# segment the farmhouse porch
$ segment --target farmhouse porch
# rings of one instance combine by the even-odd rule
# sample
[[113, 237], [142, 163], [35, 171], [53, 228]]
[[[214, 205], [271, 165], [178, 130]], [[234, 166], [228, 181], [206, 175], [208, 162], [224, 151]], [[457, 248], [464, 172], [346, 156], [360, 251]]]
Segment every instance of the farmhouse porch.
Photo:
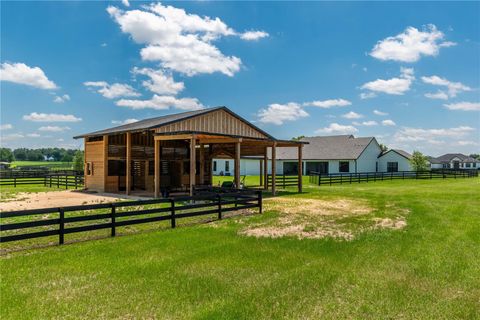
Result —
[[[193, 194], [196, 188], [212, 186], [212, 158], [234, 158], [234, 187], [240, 188], [240, 158], [246, 156], [259, 158], [260, 178], [259, 185], [266, 190], [269, 186], [275, 195], [277, 185], [275, 172], [276, 158], [276, 147], [296, 147], [300, 166], [302, 159], [302, 142], [281, 140], [276, 139], [225, 107], [219, 107], [142, 120], [134, 123], [99, 131], [75, 137], [85, 139], [85, 189], [97, 191], [128, 194], [140, 192], [158, 198], [174, 192]], [[302, 191], [302, 170], [298, 172], [298, 191]], [[271, 162], [273, 176], [268, 177], [268, 160]], [[267, 154], [271, 154], [270, 159]]]

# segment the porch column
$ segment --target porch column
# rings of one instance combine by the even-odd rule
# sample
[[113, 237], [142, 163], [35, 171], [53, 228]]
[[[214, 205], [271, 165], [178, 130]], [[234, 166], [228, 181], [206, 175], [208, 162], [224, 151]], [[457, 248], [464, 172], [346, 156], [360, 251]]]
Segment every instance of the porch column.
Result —
[[302, 179], [303, 175], [303, 165], [302, 167], [303, 157], [302, 153], [303, 149], [303, 144], [300, 144], [298, 147], [298, 192], [301, 193], [302, 191], [303, 183]]
[[264, 189], [267, 190], [268, 188], [268, 147], [265, 147], [264, 158], [264, 166], [263, 170], [264, 174], [263, 173], [264, 185]]
[[241, 188], [240, 187], [240, 146], [240, 142], [236, 142], [235, 145], [235, 151], [234, 170], [235, 170], [234, 175], [234, 182], [237, 189]]
[[126, 136], [126, 195], [129, 195], [131, 190], [131, 133], [127, 131]]
[[160, 195], [160, 140], [155, 140], [154, 143], [154, 197], [159, 199]]
[[272, 147], [272, 195], [275, 196], [276, 194], [276, 143], [275, 141]]
[[199, 157], [200, 157], [199, 162], [200, 162], [199, 175], [199, 184], [202, 185], [204, 184], [205, 166], [205, 161], [204, 148], [204, 144], [200, 144]]
[[260, 179], [259, 179], [260, 184], [258, 185], [263, 186], [263, 159], [260, 159], [259, 162], [259, 175]]
[[190, 175], [189, 173], [190, 180], [189, 184], [190, 190], [190, 196], [193, 196], [193, 188], [195, 184], [195, 180], [196, 172], [195, 173], [196, 165], [196, 156], [195, 152], [196, 140], [195, 134], [190, 140]]

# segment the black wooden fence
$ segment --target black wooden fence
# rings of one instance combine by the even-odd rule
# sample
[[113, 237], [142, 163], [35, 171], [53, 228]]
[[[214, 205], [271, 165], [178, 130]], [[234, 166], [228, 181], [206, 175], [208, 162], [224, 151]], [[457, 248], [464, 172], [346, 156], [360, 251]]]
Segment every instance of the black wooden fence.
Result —
[[478, 170], [463, 170], [459, 171], [447, 170], [442, 171], [412, 171], [390, 172], [377, 172], [355, 173], [321, 174], [317, 172], [310, 172], [309, 179], [309, 183], [317, 185], [330, 185], [335, 184], [371, 182], [390, 180], [397, 180], [414, 179], [418, 180], [423, 179], [444, 179], [451, 178], [455, 179], [460, 178], [465, 178], [478, 177]]
[[12, 186], [16, 187], [20, 185], [42, 185], [46, 187], [50, 187], [63, 188], [68, 189], [69, 187], [77, 189], [83, 187], [84, 183], [84, 175], [73, 175], [51, 174], [35, 177], [20, 177], [4, 178], [0, 178], [0, 186]]
[[[215, 214], [221, 220], [223, 213], [251, 208], [259, 208], [259, 212], [262, 213], [262, 191], [247, 191], [216, 194], [207, 194], [194, 196], [158, 199], [137, 201], [131, 201], [102, 204], [85, 205], [5, 212], [0, 212], [0, 242], [5, 242], [58, 235], [58, 244], [63, 244], [67, 234], [104, 229], [110, 229], [112, 237], [116, 235], [116, 228], [124, 226], [169, 220], [173, 229], [177, 225], [175, 220], [190, 217]], [[18, 217], [38, 217], [32, 221], [14, 221]], [[57, 218], [42, 219], [43, 215], [58, 214]], [[17, 232], [30, 228], [37, 228], [34, 232], [22, 233]], [[10, 223], [4, 224], [5, 219], [11, 219]], [[85, 224], [85, 222], [97, 222], [94, 224]], [[133, 208], [135, 209], [128, 211], [124, 208]], [[161, 206], [152, 208], [152, 206], [157, 204]], [[38, 227], [45, 229], [38, 232]], [[137, 217], [134, 219], [125, 219], [125, 218]], [[99, 212], [91, 211], [103, 209]]]
[[[276, 182], [275, 184], [277, 188], [283, 188], [295, 186], [298, 186], [298, 175], [276, 175]], [[272, 176], [270, 173], [267, 177], [267, 188], [272, 185], [273, 181]]]

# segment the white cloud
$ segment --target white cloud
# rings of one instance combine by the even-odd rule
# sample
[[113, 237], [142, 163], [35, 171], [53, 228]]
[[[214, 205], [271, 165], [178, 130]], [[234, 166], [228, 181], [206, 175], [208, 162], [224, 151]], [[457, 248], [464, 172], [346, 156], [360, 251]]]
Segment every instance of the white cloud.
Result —
[[361, 93], [360, 94], [360, 99], [365, 100], [363, 99], [368, 99], [373, 98], [377, 96], [374, 92], [369, 92], [365, 93], [363, 92]]
[[480, 111], [480, 103], [466, 102], [457, 102], [459, 103], [445, 104], [444, 105], [445, 107], [450, 110], [472, 111]]
[[165, 74], [163, 70], [155, 70], [148, 68], [135, 68], [131, 71], [136, 75], [143, 75], [148, 76], [151, 80], [146, 80], [142, 82], [143, 86], [152, 92], [158, 94], [170, 94], [174, 95], [182, 91], [185, 87], [183, 82], [175, 82], [172, 76]]
[[363, 117], [363, 115], [357, 113], [352, 111], [351, 111], [347, 113], [342, 115], [343, 118], [350, 119], [358, 119]]
[[10, 124], [3, 124], [1, 125], [0, 126], [0, 130], [9, 130], [13, 128], [14, 127]]
[[449, 98], [447, 94], [444, 92], [440, 90], [435, 93], [426, 93], [424, 96], [430, 99], [434, 99], [447, 100]]
[[410, 87], [414, 79], [414, 72], [413, 68], [401, 68], [401, 76], [397, 78], [387, 79], [389, 80], [379, 79], [366, 83], [360, 88], [376, 92], [380, 92], [392, 95], [402, 95], [406, 92], [410, 90]]
[[19, 133], [11, 133], [13, 134], [1, 135], [0, 134], [0, 139], [2, 142], [5, 141], [10, 141], [19, 139], [24, 138], [24, 135]]
[[396, 141], [403, 142], [414, 142], [423, 141], [431, 143], [440, 142], [435, 139], [442, 138], [452, 138], [456, 139], [460, 137], [464, 137], [475, 130], [474, 128], [466, 126], [459, 126], [461, 127], [447, 128], [433, 129], [413, 128], [405, 127], [398, 131], [394, 136]]
[[99, 88], [97, 92], [101, 94], [106, 98], [111, 99], [122, 97], [137, 97], [141, 94], [137, 92], [130, 85], [117, 83], [111, 84], [106, 83], [108, 82], [102, 81], [89, 81], [84, 83], [84, 85], [90, 88]]
[[384, 116], [388, 115], [388, 113], [377, 110], [374, 110], [373, 112], [375, 115]]
[[39, 131], [52, 132], [62, 132], [70, 129], [69, 127], [51, 126], [43, 126], [38, 129]]
[[130, 4], [128, 0], [121, 0], [123, 5], [127, 7], [131, 6], [130, 5]]
[[421, 31], [413, 27], [406, 28], [404, 32], [392, 37], [388, 37], [378, 42], [374, 47], [370, 53], [371, 56], [380, 60], [389, 60], [405, 62], [416, 62], [423, 56], [437, 56], [441, 47], [448, 47], [456, 45], [454, 42], [444, 41], [445, 35], [440, 31], [433, 24], [429, 24], [421, 30]]
[[396, 124], [393, 120], [387, 119], [385, 120], [384, 120], [381, 122], [383, 126], [395, 126]]
[[341, 125], [337, 123], [332, 123], [327, 127], [326, 127], [319, 129], [315, 131], [317, 134], [352, 134], [358, 132], [358, 129], [353, 126], [347, 125]]
[[140, 121], [138, 119], [130, 118], [131, 119], [122, 120], [124, 121], [118, 120], [112, 120], [111, 122], [112, 124], [121, 125], [128, 124]]
[[82, 119], [74, 116], [74, 115], [55, 114], [51, 114], [32, 112], [34, 113], [32, 113], [28, 115], [24, 115], [23, 118], [25, 120], [37, 122], [78, 122], [82, 120]]
[[329, 99], [331, 100], [317, 101], [319, 100], [306, 103], [302, 104], [305, 106], [313, 106], [323, 108], [339, 107], [348, 106], [352, 104], [350, 101], [343, 99]]
[[246, 31], [240, 35], [241, 39], [249, 41], [256, 41], [262, 38], [268, 37], [269, 35], [267, 32], [263, 31]]
[[37, 138], [41, 137], [41, 135], [37, 133], [29, 133], [31, 134], [27, 134], [26, 136], [32, 138]]
[[371, 120], [372, 121], [365, 121], [360, 123], [358, 122], [354, 122], [351, 124], [358, 126], [375, 126], [379, 124], [375, 121]]
[[[458, 93], [466, 91], [471, 91], [471, 88], [459, 82], [452, 82], [444, 78], [435, 75], [428, 77], [422, 76], [421, 78], [423, 82], [429, 84], [437, 86], [443, 86], [447, 88], [448, 97], [456, 97]], [[446, 94], [442, 91], [437, 92], [437, 99], [445, 99]], [[440, 95], [441, 92], [444, 95]], [[435, 97], [435, 93], [433, 96]]]
[[469, 140], [461, 140], [457, 142], [459, 145], [464, 146], [476, 146], [480, 145], [478, 142]]
[[67, 94], [62, 95], [64, 96], [55, 96], [54, 100], [52, 100], [56, 103], [62, 103], [66, 101], [69, 101], [70, 100], [70, 96]]
[[56, 89], [57, 85], [53, 81], [49, 80], [42, 69], [38, 67], [30, 67], [23, 63], [15, 63], [11, 64], [6, 62], [1, 64], [0, 73], [0, 81], [6, 81], [21, 84], [27, 85], [42, 89]]
[[259, 121], [263, 123], [271, 123], [276, 125], [280, 125], [287, 121], [294, 121], [309, 116], [307, 112], [303, 110], [299, 104], [291, 102], [287, 104], [271, 104], [266, 108], [260, 110], [258, 114]]
[[134, 100], [122, 99], [116, 102], [116, 105], [124, 107], [127, 107], [138, 110], [139, 109], [147, 109], [147, 108], [159, 110], [165, 110], [170, 108], [170, 107], [183, 110], [197, 110], [205, 108], [196, 98], [177, 98], [173, 96], [162, 96], [154, 95], [151, 99], [147, 100]]

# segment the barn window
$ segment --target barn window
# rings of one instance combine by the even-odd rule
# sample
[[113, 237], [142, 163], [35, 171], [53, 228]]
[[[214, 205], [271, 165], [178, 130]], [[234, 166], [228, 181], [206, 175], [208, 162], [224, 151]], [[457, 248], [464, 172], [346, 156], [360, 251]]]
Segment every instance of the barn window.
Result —
[[339, 172], [343, 172], [343, 173], [347, 172], [347, 174], [350, 170], [349, 169], [349, 162], [347, 161], [340, 161], [339, 164]]
[[387, 162], [387, 172], [398, 172], [398, 162]]
[[213, 171], [217, 171], [217, 162], [215, 161], [213, 161]]
[[87, 162], [86, 165], [86, 175], [88, 176], [93, 175], [93, 162]]
[[124, 160], [108, 160], [108, 176], [125, 176], [126, 170], [126, 161]]

